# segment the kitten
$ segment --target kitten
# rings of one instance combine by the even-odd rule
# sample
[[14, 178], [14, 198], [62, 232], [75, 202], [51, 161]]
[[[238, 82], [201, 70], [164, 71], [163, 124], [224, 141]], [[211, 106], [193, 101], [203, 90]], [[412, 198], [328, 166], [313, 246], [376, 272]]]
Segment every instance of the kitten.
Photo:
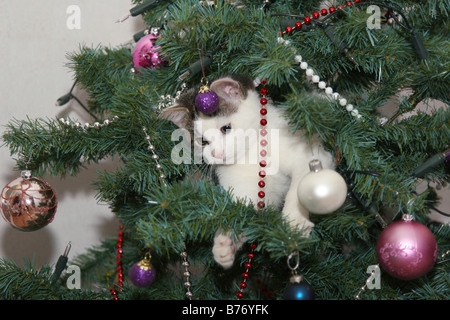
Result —
[[[199, 89], [193, 88], [182, 94], [172, 107], [163, 110], [161, 117], [170, 120], [180, 127], [189, 130], [194, 138], [194, 148], [201, 148], [204, 161], [214, 167], [218, 183], [227, 190], [232, 189], [233, 197], [245, 199], [249, 203], [257, 204], [260, 200], [257, 193], [262, 190], [258, 185], [260, 168], [258, 155], [261, 150], [260, 141], [260, 95], [255, 89], [252, 79], [244, 75], [228, 74], [216, 79], [210, 87], [219, 97], [219, 108], [212, 114], [206, 115], [197, 111], [195, 105], [195, 98]], [[303, 176], [309, 172], [309, 162], [313, 159], [320, 159], [324, 168], [333, 168], [333, 157], [322, 148], [319, 141], [308, 139], [301, 130], [293, 133], [283, 112], [269, 101], [265, 107], [267, 111], [267, 124], [265, 128], [268, 134], [263, 138], [268, 141], [266, 158], [265, 203], [282, 209], [283, 217], [307, 237], [314, 225], [309, 220], [309, 212], [298, 202], [297, 187]], [[231, 231], [218, 230], [214, 238], [213, 253], [215, 261], [225, 268], [231, 267], [234, 261], [235, 252], [241, 247], [245, 239], [241, 235], [236, 243], [231, 238]]]

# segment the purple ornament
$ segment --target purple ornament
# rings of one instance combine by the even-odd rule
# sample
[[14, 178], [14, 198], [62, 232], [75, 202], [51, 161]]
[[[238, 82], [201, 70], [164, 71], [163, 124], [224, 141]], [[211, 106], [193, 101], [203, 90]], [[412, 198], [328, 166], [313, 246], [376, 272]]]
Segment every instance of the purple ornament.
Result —
[[448, 164], [450, 164], [450, 149], [446, 150], [443, 154], [444, 158], [444, 161]]
[[156, 273], [150, 262], [150, 255], [146, 255], [144, 259], [137, 263], [132, 266], [129, 271], [129, 277], [131, 281], [135, 286], [142, 287], [146, 287], [152, 284], [155, 279]]
[[136, 44], [132, 54], [133, 63], [134, 67], [137, 72], [139, 68], [148, 68], [153, 69], [158, 68], [167, 64], [168, 63], [161, 58], [161, 51], [157, 51], [160, 49], [160, 46], [155, 46], [155, 43], [158, 38], [159, 34], [150, 34], [141, 38]]
[[215, 92], [210, 90], [210, 88], [206, 85], [202, 85], [195, 99], [195, 103], [197, 110], [205, 114], [212, 114], [218, 109], [219, 105], [219, 98]]
[[424, 225], [418, 222], [412, 220], [411, 215], [406, 215], [402, 220], [392, 223], [385, 228], [378, 239], [376, 249], [379, 262], [382, 268], [393, 277], [404, 280], [412, 280], [421, 277], [431, 270], [435, 263], [437, 256], [437, 243], [431, 231]]

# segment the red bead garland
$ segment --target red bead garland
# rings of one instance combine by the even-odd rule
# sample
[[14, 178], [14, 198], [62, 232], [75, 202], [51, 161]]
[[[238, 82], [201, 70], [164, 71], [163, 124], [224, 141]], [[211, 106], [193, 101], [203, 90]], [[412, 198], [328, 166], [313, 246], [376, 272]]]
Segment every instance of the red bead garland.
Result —
[[[265, 118], [267, 114], [267, 110], [265, 107], [268, 102], [265, 96], [269, 93], [265, 86], [268, 80], [264, 80], [260, 83], [264, 86], [260, 91], [261, 95], [263, 96], [260, 100], [261, 107], [260, 112], [261, 117], [260, 122], [261, 127], [260, 132], [260, 136], [264, 138], [267, 134], [267, 130], [264, 128], [267, 124], [267, 119]], [[240, 284], [240, 291], [236, 293], [237, 298], [240, 299], [244, 297], [243, 290], [248, 287], [246, 282], [249, 277], [249, 270], [252, 266], [251, 262], [254, 257], [254, 251], [257, 246], [254, 242], [250, 245], [251, 251], [247, 254], [248, 260], [244, 265], [246, 269], [244, 273], [242, 273], [242, 281]], [[265, 179], [266, 173], [263, 169], [267, 164], [266, 160], [261, 159], [259, 163], [260, 167], [259, 174], [260, 179], [257, 186], [261, 189], [258, 193], [258, 196], [261, 200], [257, 204], [258, 209], [262, 210], [265, 206], [264, 197], [265, 199], [265, 192], [263, 191], [266, 185]], [[268, 143], [266, 139], [262, 138], [259, 143], [262, 148], [267, 147]], [[267, 153], [266, 149], [261, 149], [260, 153], [259, 153], [262, 158], [266, 157]], [[292, 32], [292, 28], [290, 28], [290, 32]], [[297, 27], [300, 28], [301, 24]]]
[[[118, 280], [117, 282], [119, 286], [119, 291], [122, 291], [123, 283], [123, 273], [122, 260], [123, 248], [122, 250], [123, 242], [123, 236], [124, 234], [122, 230], [123, 230], [123, 228], [122, 224], [119, 228], [118, 238], [116, 248], [117, 246], [117, 255], [116, 259], [117, 259], [116, 263], [117, 267], [117, 274]], [[118, 293], [116, 289], [115, 290], [115, 285], [112, 285], [110, 289], [111, 294], [113, 295], [113, 299], [115, 300], [119, 300]]]
[[244, 294], [243, 295], [243, 290], [247, 287], [247, 283], [246, 282], [249, 277], [249, 269], [252, 267], [251, 262], [254, 257], [254, 250], [257, 247], [255, 243], [252, 243], [250, 247], [251, 249], [250, 253], [247, 256], [249, 260], [248, 261], [245, 265], [244, 265], [246, 269], [244, 273], [242, 273], [242, 276], [243, 280], [240, 284], [240, 291], [236, 293], [237, 298], [239, 299], [243, 298]]
[[285, 31], [279, 31], [280, 36], [281, 35], [286, 34], [291, 34], [294, 30], [299, 30], [301, 29], [303, 24], [310, 25], [313, 20], [317, 20], [321, 16], [325, 16], [329, 13], [331, 14], [335, 12], [340, 9], [353, 5], [353, 4], [362, 2], [364, 0], [356, 0], [352, 1], [346, 1], [345, 5], [339, 5], [336, 9], [335, 7], [331, 7], [327, 10], [328, 9], [323, 9], [318, 12], [313, 12], [311, 16], [310, 17], [308, 16], [303, 18], [303, 22], [296, 22], [294, 26], [295, 27], [289, 27], [291, 26], [286, 27]]

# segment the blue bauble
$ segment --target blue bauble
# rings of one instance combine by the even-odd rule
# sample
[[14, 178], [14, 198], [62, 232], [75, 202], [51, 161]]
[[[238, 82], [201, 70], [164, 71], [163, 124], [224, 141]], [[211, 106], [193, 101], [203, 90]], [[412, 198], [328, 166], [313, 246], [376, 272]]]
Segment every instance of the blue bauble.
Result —
[[286, 289], [283, 296], [284, 300], [313, 300], [315, 299], [315, 295], [314, 291], [312, 287], [303, 281], [299, 283], [291, 283]]

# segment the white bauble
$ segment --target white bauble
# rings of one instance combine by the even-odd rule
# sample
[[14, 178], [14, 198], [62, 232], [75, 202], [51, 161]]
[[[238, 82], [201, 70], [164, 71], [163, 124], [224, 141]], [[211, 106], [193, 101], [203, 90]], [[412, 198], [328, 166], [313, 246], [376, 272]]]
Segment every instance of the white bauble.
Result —
[[319, 214], [326, 214], [334, 212], [342, 206], [346, 199], [347, 195], [347, 184], [341, 175], [332, 169], [323, 169], [320, 160], [312, 160], [309, 165], [311, 171], [303, 177], [298, 186], [297, 192], [299, 201], [310, 213]]

